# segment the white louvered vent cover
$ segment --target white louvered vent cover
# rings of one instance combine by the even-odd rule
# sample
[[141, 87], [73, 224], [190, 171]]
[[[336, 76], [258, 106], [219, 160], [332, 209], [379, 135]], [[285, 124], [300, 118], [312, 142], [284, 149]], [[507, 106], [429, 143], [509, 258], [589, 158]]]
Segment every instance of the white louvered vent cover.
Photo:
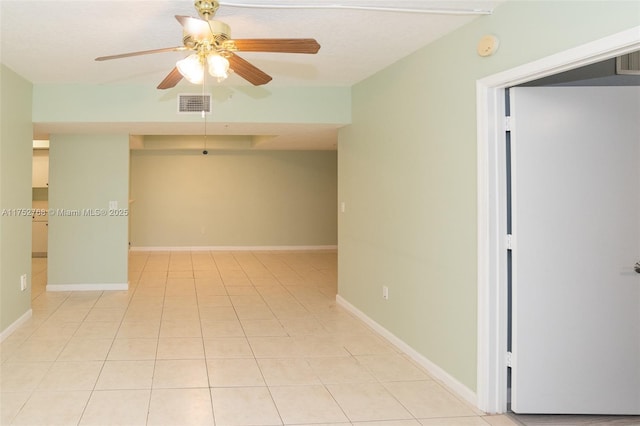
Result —
[[616, 73], [621, 74], [640, 75], [640, 51], [636, 51], [628, 54], [617, 57], [616, 64]]
[[206, 95], [183, 94], [178, 94], [178, 113], [195, 113], [200, 114], [204, 111], [206, 113], [211, 113], [211, 95], [205, 94]]

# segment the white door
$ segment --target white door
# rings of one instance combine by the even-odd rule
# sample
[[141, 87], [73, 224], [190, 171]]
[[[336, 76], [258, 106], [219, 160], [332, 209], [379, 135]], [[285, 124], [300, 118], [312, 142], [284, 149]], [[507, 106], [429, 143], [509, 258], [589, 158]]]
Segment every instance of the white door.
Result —
[[511, 89], [512, 143], [512, 230], [513, 237], [512, 410], [517, 413], [600, 414], [640, 414], [640, 275], [634, 272], [634, 264], [640, 260], [640, 87], [541, 87]]

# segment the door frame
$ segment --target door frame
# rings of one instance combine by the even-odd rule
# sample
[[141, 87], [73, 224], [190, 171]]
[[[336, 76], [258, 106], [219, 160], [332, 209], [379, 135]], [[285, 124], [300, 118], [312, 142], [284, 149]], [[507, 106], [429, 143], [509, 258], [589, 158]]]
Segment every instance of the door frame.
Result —
[[611, 58], [640, 49], [640, 25], [615, 34], [481, 79], [476, 82], [477, 120], [477, 195], [478, 256], [477, 261], [478, 282], [477, 353], [477, 406], [486, 413], [505, 413], [507, 408], [507, 284], [506, 200], [505, 103], [505, 89], [509, 87]]

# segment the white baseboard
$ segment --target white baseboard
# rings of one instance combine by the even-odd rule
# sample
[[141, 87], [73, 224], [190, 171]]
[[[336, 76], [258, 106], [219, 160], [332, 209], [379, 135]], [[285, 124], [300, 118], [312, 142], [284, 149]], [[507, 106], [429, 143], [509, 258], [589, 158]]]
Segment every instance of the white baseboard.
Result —
[[94, 283], [92, 284], [48, 284], [46, 287], [46, 291], [52, 292], [73, 291], [125, 291], [129, 289], [129, 283]]
[[422, 355], [381, 325], [376, 322], [339, 295], [336, 295], [336, 303], [341, 306], [360, 319], [392, 344], [402, 352], [425, 369], [428, 373], [460, 397], [477, 408], [477, 397], [476, 393], [460, 382], [440, 367]]
[[18, 328], [32, 317], [32, 309], [30, 309], [21, 316], [0, 333], [0, 342], [4, 341], [8, 337]]
[[315, 246], [312, 245], [308, 246], [192, 246], [188, 247], [184, 246], [174, 246], [158, 247], [154, 246], [148, 247], [131, 247], [130, 251], [150, 252], [165, 251], [305, 251], [328, 250], [337, 250], [337, 245], [321, 245]]

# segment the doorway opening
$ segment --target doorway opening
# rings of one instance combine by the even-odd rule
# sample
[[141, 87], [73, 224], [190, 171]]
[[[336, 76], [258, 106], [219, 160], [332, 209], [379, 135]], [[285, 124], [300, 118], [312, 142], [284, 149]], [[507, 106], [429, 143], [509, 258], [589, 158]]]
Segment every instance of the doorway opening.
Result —
[[506, 413], [508, 400], [507, 383], [508, 304], [507, 205], [505, 122], [504, 118], [506, 110], [505, 93], [507, 88], [599, 62], [635, 51], [640, 49], [639, 26], [522, 66], [481, 79], [477, 82], [478, 140], [478, 381], [477, 396], [479, 408], [490, 413]]

